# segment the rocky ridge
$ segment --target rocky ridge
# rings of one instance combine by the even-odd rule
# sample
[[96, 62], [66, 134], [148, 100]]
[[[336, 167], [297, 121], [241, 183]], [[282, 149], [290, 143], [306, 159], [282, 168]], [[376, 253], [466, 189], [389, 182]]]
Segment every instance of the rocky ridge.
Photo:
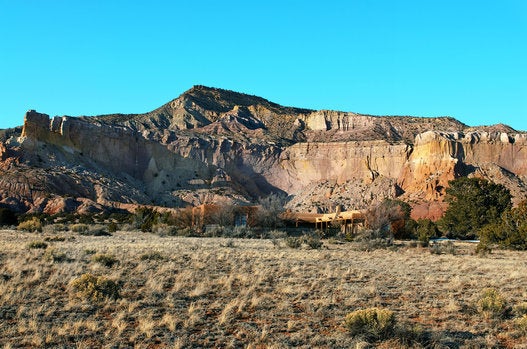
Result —
[[325, 110], [319, 111], [281, 106], [261, 98], [231, 91], [200, 86], [195, 86], [177, 98], [151, 112], [143, 114], [118, 114], [88, 117], [52, 117], [32, 111], [27, 112], [22, 130], [8, 130], [0, 134], [0, 203], [21, 211], [42, 211], [50, 213], [65, 211], [86, 212], [144, 204], [167, 207], [178, 207], [216, 202], [250, 203], [273, 192], [289, 196], [289, 209], [301, 211], [328, 211], [339, 205], [346, 209], [360, 209], [386, 197], [399, 197], [412, 203], [416, 217], [438, 217], [444, 208], [443, 200], [448, 181], [459, 176], [480, 176], [507, 185], [517, 202], [526, 198], [525, 177], [527, 173], [527, 135], [504, 125], [488, 127], [470, 127], [450, 117], [427, 118], [394, 116], [384, 117]]

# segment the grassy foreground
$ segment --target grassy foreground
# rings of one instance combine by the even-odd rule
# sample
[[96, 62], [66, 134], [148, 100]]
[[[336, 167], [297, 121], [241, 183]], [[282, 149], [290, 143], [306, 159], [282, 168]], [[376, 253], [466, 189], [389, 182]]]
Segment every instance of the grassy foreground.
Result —
[[[522, 317], [527, 311], [527, 253], [500, 250], [482, 257], [475, 254], [473, 245], [458, 245], [455, 254], [436, 254], [425, 248], [402, 246], [368, 252], [358, 250], [354, 243], [333, 243], [326, 241], [321, 249], [291, 248], [282, 240], [254, 240], [209, 238], [160, 237], [149, 233], [117, 232], [110, 236], [83, 236], [70, 232], [36, 234], [2, 229], [0, 238], [0, 344], [6, 348], [29, 347], [78, 348], [190, 348], [194, 347], [255, 348], [320, 347], [324, 348], [411, 347], [453, 348], [460, 347], [527, 347], [527, 320], [522, 328]], [[398, 324], [405, 328], [405, 334], [377, 340], [351, 332], [345, 325], [346, 315], [354, 311], [374, 307], [394, 312]], [[88, 274], [113, 282], [119, 294], [104, 293], [98, 298], [77, 287], [81, 275]], [[504, 300], [495, 313], [482, 307], [480, 297], [487, 288], [493, 288]]]

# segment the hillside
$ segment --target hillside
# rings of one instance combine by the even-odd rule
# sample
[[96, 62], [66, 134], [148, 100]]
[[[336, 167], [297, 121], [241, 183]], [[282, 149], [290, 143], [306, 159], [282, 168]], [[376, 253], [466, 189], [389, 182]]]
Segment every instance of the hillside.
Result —
[[527, 173], [527, 136], [505, 125], [470, 127], [450, 117], [427, 118], [403, 116], [375, 116], [346, 112], [284, 107], [262, 98], [231, 91], [196, 85], [175, 99], [149, 113], [74, 117], [53, 117], [33, 111], [26, 113], [23, 130], [4, 130], [0, 136], [0, 203], [21, 212], [97, 211], [145, 204], [168, 207], [179, 207], [220, 202], [249, 203], [273, 193], [289, 196], [289, 209], [301, 211], [329, 211], [339, 204], [345, 209], [360, 209], [386, 197], [399, 197], [412, 203], [416, 216], [437, 218], [445, 207], [442, 202], [449, 180], [459, 176], [481, 176], [505, 185], [512, 191], [516, 202], [526, 198], [525, 177]]

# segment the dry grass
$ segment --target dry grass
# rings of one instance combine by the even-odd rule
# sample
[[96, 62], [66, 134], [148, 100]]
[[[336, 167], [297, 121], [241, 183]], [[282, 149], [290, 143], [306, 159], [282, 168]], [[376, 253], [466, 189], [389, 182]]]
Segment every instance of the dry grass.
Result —
[[[64, 239], [52, 239], [51, 233], [34, 233], [2, 230], [0, 236], [0, 346], [13, 348], [28, 347], [90, 348], [95, 347], [178, 348], [204, 347], [251, 348], [321, 347], [330, 348], [368, 347], [365, 339], [350, 334], [345, 325], [346, 315], [357, 310], [371, 308], [387, 309], [393, 312], [398, 322], [410, 330], [404, 338], [385, 339], [372, 345], [385, 348], [402, 347], [526, 347], [527, 265], [525, 252], [498, 251], [485, 257], [476, 256], [471, 245], [457, 246], [455, 255], [430, 253], [428, 249], [400, 247], [392, 250], [357, 251], [352, 243], [334, 244], [326, 240], [321, 250], [288, 248], [285, 241], [203, 238], [161, 237], [151, 234], [135, 232], [118, 232], [111, 236], [84, 236], [71, 232], [63, 232]], [[95, 302], [77, 297], [71, 285], [72, 280], [88, 273], [115, 281], [120, 289], [119, 298]], [[477, 310], [484, 289], [496, 289], [512, 310], [507, 317], [487, 317]], [[120, 262], [109, 268], [93, 262], [93, 253], [113, 256]], [[47, 239], [48, 249], [27, 249], [29, 242]], [[50, 248], [66, 256], [60, 259], [48, 258]]]

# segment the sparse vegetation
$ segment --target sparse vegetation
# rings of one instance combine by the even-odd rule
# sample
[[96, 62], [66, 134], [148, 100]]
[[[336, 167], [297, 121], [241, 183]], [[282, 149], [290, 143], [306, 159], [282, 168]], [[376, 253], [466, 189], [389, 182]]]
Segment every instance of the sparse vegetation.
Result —
[[[496, 347], [522, 347], [527, 345], [524, 315], [527, 266], [524, 251], [499, 250], [483, 259], [475, 254], [475, 244], [455, 242], [457, 254], [430, 254], [427, 249], [406, 247], [409, 242], [395, 241], [396, 249], [375, 249], [365, 252], [357, 250], [358, 241], [322, 240], [325, 248], [311, 249], [302, 235], [298, 237], [302, 248], [276, 248], [274, 241], [286, 246], [284, 233], [277, 231], [270, 233], [276, 239], [186, 238], [120, 230], [108, 238], [75, 234], [75, 240], [52, 241], [53, 232], [43, 232], [38, 238], [48, 244], [46, 250], [28, 250], [27, 245], [35, 239], [35, 235], [3, 229], [0, 233], [0, 317], [0, 347], [318, 347], [333, 348], [368, 347], [391, 348]], [[479, 306], [483, 290], [494, 287], [505, 301], [505, 306]], [[363, 322], [363, 326], [353, 327], [350, 312], [377, 309], [377, 321]], [[108, 255], [119, 261], [108, 268], [92, 261], [93, 255]], [[485, 317], [487, 309], [496, 309], [497, 316]]]

